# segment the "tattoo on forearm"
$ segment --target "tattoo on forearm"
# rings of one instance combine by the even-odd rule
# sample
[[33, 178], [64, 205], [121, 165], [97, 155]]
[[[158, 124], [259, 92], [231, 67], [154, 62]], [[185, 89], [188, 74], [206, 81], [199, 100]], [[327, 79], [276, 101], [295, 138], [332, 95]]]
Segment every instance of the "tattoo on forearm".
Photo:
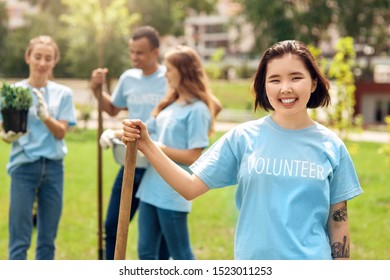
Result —
[[347, 207], [345, 204], [343, 207], [338, 210], [334, 211], [334, 213], [332, 215], [333, 220], [337, 222], [346, 221], [347, 221]]
[[347, 236], [344, 236], [343, 239], [343, 243], [337, 242], [333, 243], [331, 247], [332, 252], [331, 254], [333, 258], [349, 258], [350, 254], [350, 250], [349, 245], [347, 242]]

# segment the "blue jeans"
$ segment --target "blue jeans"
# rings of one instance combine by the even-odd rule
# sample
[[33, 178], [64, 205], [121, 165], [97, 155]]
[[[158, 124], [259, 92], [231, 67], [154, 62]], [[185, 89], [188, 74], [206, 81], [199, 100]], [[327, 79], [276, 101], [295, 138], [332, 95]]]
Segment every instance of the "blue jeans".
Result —
[[34, 200], [37, 196], [37, 238], [36, 259], [41, 260], [49, 260], [54, 259], [55, 251], [55, 241], [62, 210], [63, 200], [63, 181], [64, 175], [63, 160], [51, 160], [42, 158], [37, 161], [30, 163], [24, 164], [16, 168], [11, 174], [10, 210], [9, 213], [9, 259], [14, 260], [27, 258], [27, 251], [31, 244], [31, 239], [33, 227], [33, 222], [32, 213]]
[[144, 260], [154, 260], [158, 259], [158, 252], [162, 238], [164, 238], [167, 244], [170, 253], [173, 259], [178, 260], [193, 260], [194, 258], [190, 244], [189, 235], [187, 224], [187, 219], [188, 213], [162, 209], [140, 201], [139, 218], [139, 236], [138, 249], [139, 259]]
[[[105, 224], [105, 238], [106, 260], [113, 260], [114, 258], [116, 242], [116, 238], [118, 222], [118, 218], [120, 205], [124, 168], [123, 165], [120, 169], [114, 182], [108, 208], [107, 213]], [[131, 210], [130, 211], [130, 222], [135, 214], [138, 208], [139, 203], [139, 199], [135, 197], [142, 178], [144, 174], [145, 170], [144, 168], [136, 168], [135, 171], [133, 189]], [[167, 260], [170, 256], [164, 240], [161, 245], [159, 256], [159, 260]]]

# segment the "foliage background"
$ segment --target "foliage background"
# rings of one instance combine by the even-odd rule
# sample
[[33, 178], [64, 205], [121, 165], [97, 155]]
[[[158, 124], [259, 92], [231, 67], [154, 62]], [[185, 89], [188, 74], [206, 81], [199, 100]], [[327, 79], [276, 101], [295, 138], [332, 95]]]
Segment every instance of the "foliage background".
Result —
[[[184, 22], [187, 16], [201, 13], [210, 14], [215, 11], [218, 0], [150, 0], [146, 1], [128, 0], [24, 0], [36, 5], [36, 11], [25, 16], [27, 26], [13, 30], [7, 28], [8, 21], [5, 8], [5, 2], [0, 2], [0, 62], [0, 77], [22, 77], [27, 75], [27, 67], [24, 62], [23, 56], [25, 48], [30, 38], [43, 34], [51, 35], [56, 39], [63, 54], [63, 58], [55, 70], [56, 77], [66, 78], [73, 77], [82, 78], [88, 77], [93, 69], [103, 65], [109, 68], [112, 77], [117, 77], [129, 66], [128, 57], [127, 42], [133, 29], [137, 26], [147, 24], [157, 27], [161, 34], [179, 36], [184, 35]], [[390, 14], [390, 0], [361, 0], [358, 5], [352, 0], [318, 0], [314, 1], [298, 0], [282, 0], [278, 1], [258, 0], [236, 0], [235, 2], [243, 4], [243, 8], [240, 14], [253, 24], [256, 42], [251, 54], [256, 59], [266, 47], [280, 40], [297, 39], [319, 47], [320, 42], [329, 42], [333, 40], [330, 30], [337, 31], [341, 37], [349, 36], [354, 38], [357, 57], [367, 56], [366, 49], [371, 47], [376, 56], [387, 56], [390, 52], [389, 36]], [[370, 64], [364, 67], [370, 68]], [[365, 76], [367, 80], [371, 76]]]

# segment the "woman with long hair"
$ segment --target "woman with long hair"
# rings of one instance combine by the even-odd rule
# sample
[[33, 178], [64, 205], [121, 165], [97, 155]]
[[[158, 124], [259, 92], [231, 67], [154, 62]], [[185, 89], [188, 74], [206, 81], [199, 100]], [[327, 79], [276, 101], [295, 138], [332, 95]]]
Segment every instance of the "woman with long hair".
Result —
[[[166, 96], [154, 110], [153, 116], [148, 123], [149, 128], [156, 142], [167, 156], [178, 164], [185, 170], [189, 172], [189, 166], [198, 158], [209, 143], [208, 138], [213, 126], [214, 112], [214, 102], [208, 84], [208, 80], [199, 56], [192, 48], [180, 46], [165, 55], [165, 64], [167, 68], [166, 76], [169, 88]], [[140, 259], [157, 259], [157, 254], [162, 235], [166, 241], [169, 251], [173, 259], [195, 259], [191, 249], [187, 223], [187, 217], [191, 207], [191, 203], [185, 199], [165, 182], [151, 165], [146, 171], [137, 194], [140, 200], [139, 213], [139, 237], [138, 250]]]

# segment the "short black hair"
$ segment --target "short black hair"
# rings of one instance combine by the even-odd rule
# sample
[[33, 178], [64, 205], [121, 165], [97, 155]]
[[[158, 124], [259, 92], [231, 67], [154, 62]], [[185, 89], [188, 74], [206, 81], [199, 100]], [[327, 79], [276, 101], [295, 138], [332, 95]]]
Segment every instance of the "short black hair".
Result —
[[147, 38], [152, 48], [152, 49], [159, 48], [160, 44], [160, 39], [159, 41], [160, 36], [158, 31], [154, 28], [151, 26], [142, 26], [135, 29], [131, 38], [133, 40], [137, 40], [143, 38]]
[[274, 110], [267, 97], [265, 86], [265, 79], [268, 63], [273, 59], [280, 57], [282, 57], [287, 54], [292, 54], [298, 56], [302, 61], [310, 73], [312, 79], [317, 81], [316, 89], [313, 91], [307, 104], [307, 108], [312, 108], [325, 107], [329, 105], [331, 101], [330, 99], [329, 88], [330, 84], [327, 78], [321, 72], [314, 58], [305, 44], [296, 40], [287, 40], [276, 43], [265, 51], [260, 62], [257, 70], [252, 88], [255, 94], [255, 110], [259, 107], [264, 109], [267, 111]]

